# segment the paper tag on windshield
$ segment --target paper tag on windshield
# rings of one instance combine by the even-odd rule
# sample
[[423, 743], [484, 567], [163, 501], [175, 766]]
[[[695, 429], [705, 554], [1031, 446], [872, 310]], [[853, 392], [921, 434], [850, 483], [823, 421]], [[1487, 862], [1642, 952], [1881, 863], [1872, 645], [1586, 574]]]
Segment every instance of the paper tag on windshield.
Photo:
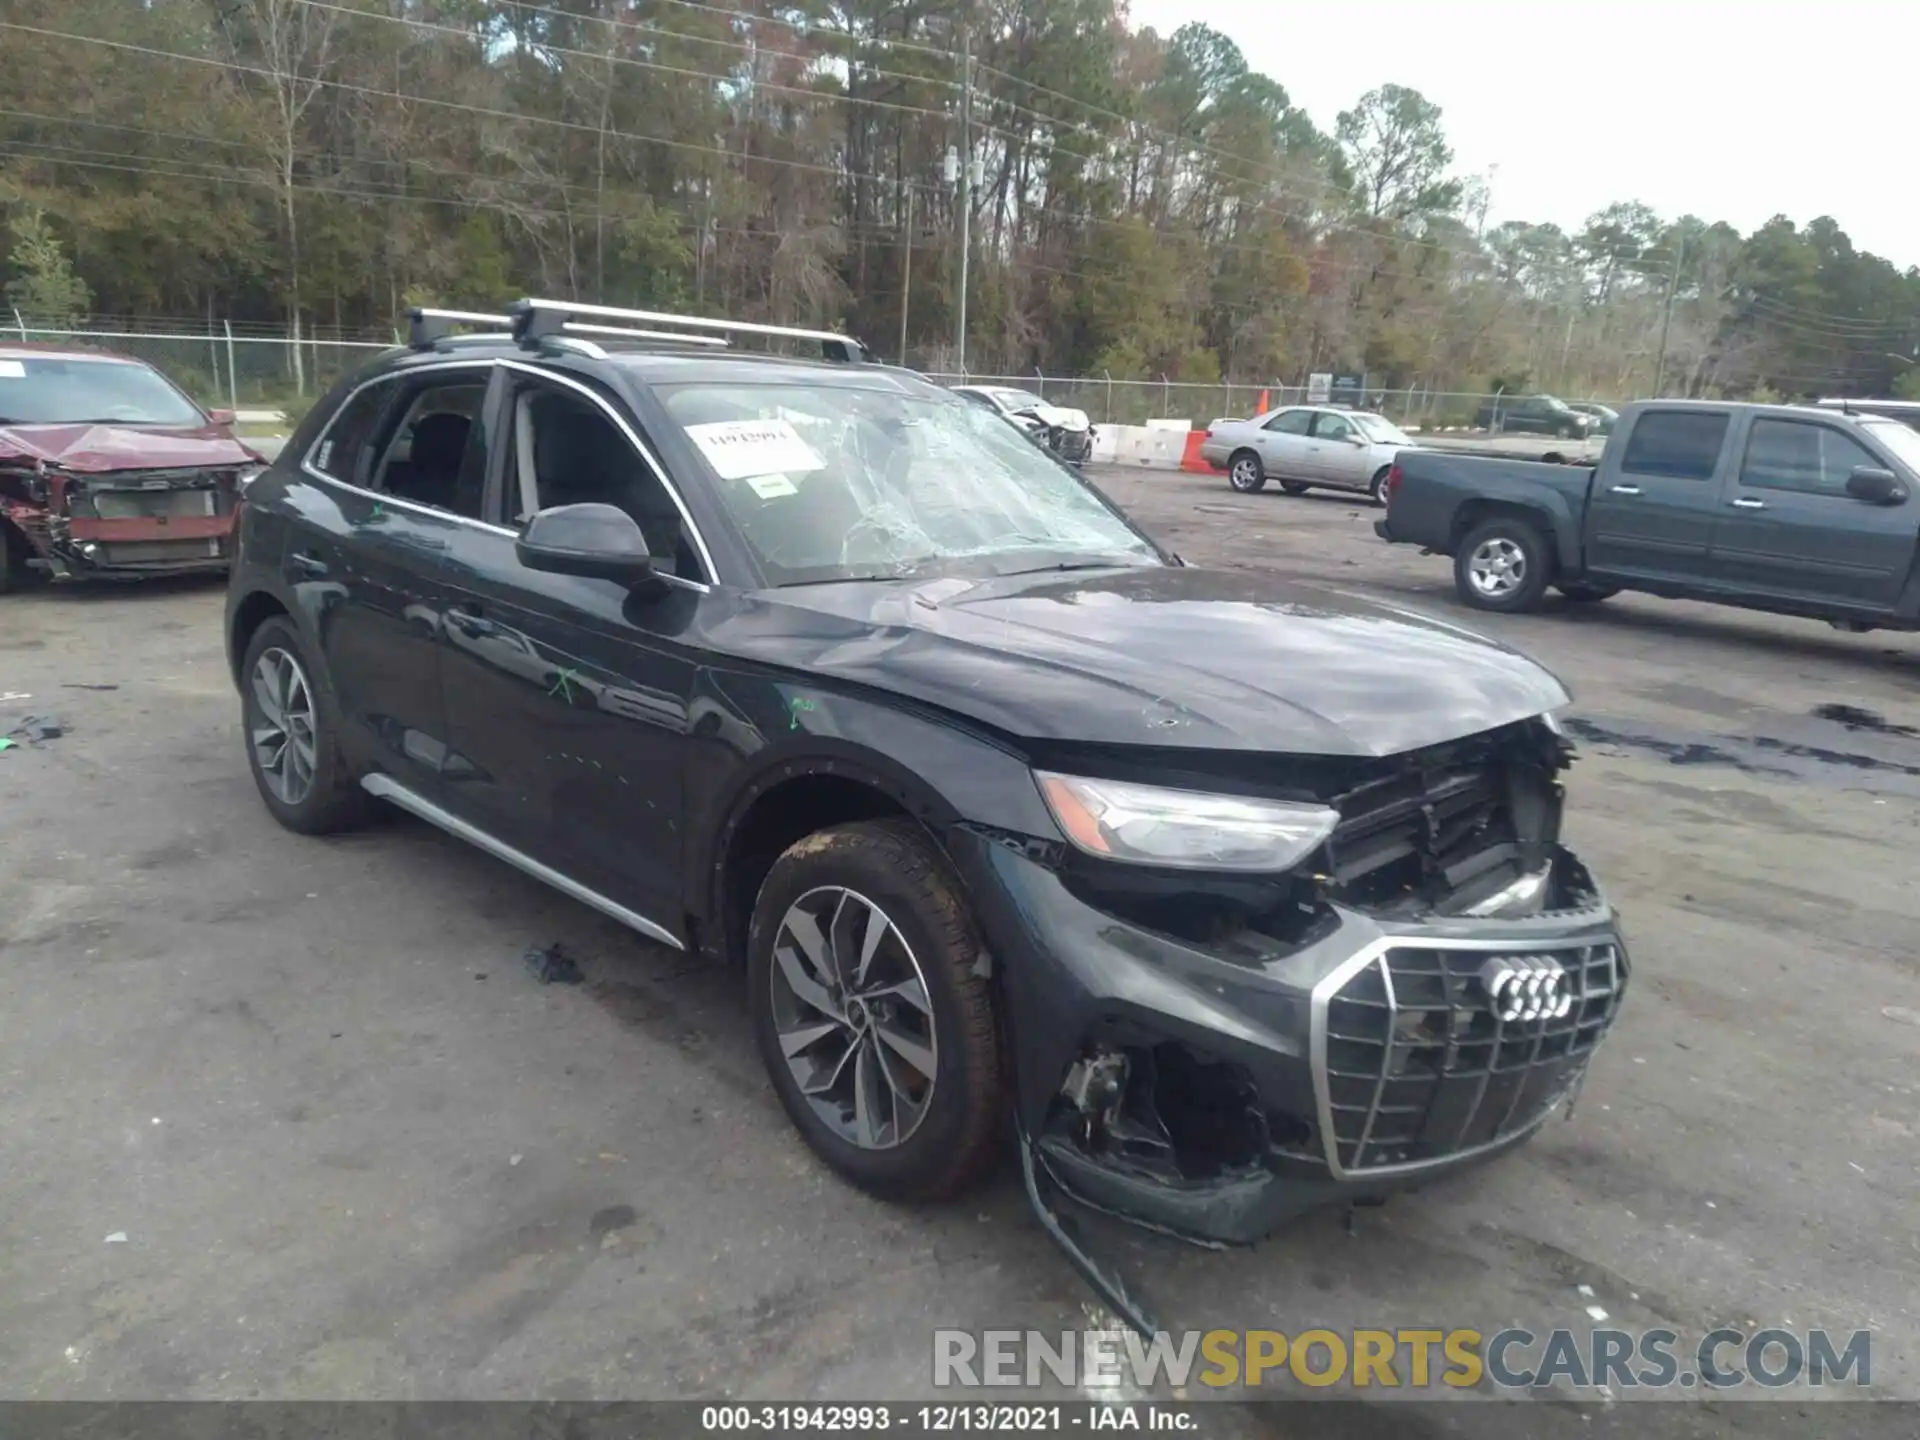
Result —
[[722, 479], [733, 480], [759, 476], [780, 476], [824, 470], [825, 462], [784, 419], [720, 422], [690, 426], [685, 430]]
[[0, 360], [0, 378], [25, 378], [26, 373], [24, 362], [17, 360]]
[[798, 488], [786, 474], [746, 476], [747, 483], [759, 498], [765, 500], [798, 494]]

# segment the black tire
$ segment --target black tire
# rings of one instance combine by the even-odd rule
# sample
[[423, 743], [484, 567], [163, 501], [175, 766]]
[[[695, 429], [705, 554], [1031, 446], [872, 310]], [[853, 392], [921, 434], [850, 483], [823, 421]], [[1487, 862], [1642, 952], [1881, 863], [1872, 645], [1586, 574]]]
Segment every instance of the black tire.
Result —
[[1250, 449], [1244, 449], [1233, 453], [1229, 460], [1227, 473], [1231, 488], [1240, 493], [1256, 493], [1264, 488], [1267, 479], [1261, 459], [1257, 452]]
[[1296, 496], [1305, 493], [1311, 488], [1308, 483], [1290, 479], [1279, 482], [1283, 493]]
[[1596, 603], [1604, 601], [1619, 593], [1619, 587], [1581, 583], [1570, 583], [1555, 586], [1567, 601], [1579, 603]]
[[[338, 748], [339, 715], [323, 672], [311, 661], [295, 625], [282, 615], [264, 621], [252, 635], [241, 668], [242, 721], [249, 768], [269, 813], [284, 827], [301, 834], [323, 835], [351, 829], [366, 823], [377, 809], [345, 762]], [[263, 762], [262, 746], [253, 738], [272, 725], [256, 682], [263, 659], [273, 653], [290, 658], [297, 667], [310, 698], [311, 779], [304, 792], [291, 799], [280, 792]]]
[[[1520, 517], [1500, 515], [1475, 527], [1461, 540], [1454, 557], [1456, 590], [1462, 600], [1476, 609], [1504, 613], [1523, 613], [1537, 610], [1552, 579], [1553, 555], [1548, 542], [1535, 525]], [[1478, 565], [1486, 566], [1481, 580], [1475, 580]], [[1495, 581], [1505, 578], [1505, 588], [1494, 588]], [[1502, 573], [1496, 567], [1503, 561], [1509, 567]]]
[[0, 519], [0, 595], [47, 583], [50, 577], [44, 572], [29, 567], [28, 562], [34, 553], [30, 544], [20, 531], [5, 519]]
[[1368, 495], [1374, 502], [1384, 504], [1384, 488], [1388, 477], [1391, 471], [1391, 466], [1382, 466], [1372, 477], [1369, 484]]
[[[800, 839], [775, 862], [757, 897], [748, 934], [748, 971], [753, 1022], [762, 1057], [782, 1105], [808, 1145], [834, 1170], [870, 1194], [891, 1200], [934, 1200], [956, 1193], [983, 1172], [1001, 1136], [1009, 1100], [990, 987], [980, 962], [983, 948], [957, 877], [917, 825], [904, 819], [845, 824]], [[916, 968], [930, 1004], [924, 1024], [933, 1042], [933, 1084], [923, 1112], [902, 1141], [871, 1149], [839, 1134], [804, 1095], [782, 1047], [775, 986], [775, 944], [791, 906], [831, 886], [854, 891], [882, 912], [908, 948], [906, 964]], [[816, 1063], [834, 1064], [831, 1048]], [[840, 1039], [835, 1034], [821, 1039], [829, 1048]]]

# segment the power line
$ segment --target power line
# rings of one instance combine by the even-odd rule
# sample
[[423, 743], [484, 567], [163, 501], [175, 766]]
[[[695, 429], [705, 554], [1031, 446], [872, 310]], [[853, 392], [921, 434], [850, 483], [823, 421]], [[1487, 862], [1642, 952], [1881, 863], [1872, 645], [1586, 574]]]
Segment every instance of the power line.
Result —
[[[602, 135], [722, 156], [734, 154], [720, 146], [600, 127], [554, 117], [532, 115], [463, 102], [385, 90], [329, 79], [308, 76], [302, 83], [378, 99], [442, 108], [473, 115], [521, 124], [543, 125], [580, 133]], [[264, 67], [177, 52], [100, 37], [80, 35], [0, 19], [0, 29], [109, 48], [113, 50], [275, 79], [284, 78]], [[830, 175], [836, 178], [862, 178], [890, 184], [890, 177], [866, 174], [823, 164], [760, 155], [736, 155], [737, 159]]]

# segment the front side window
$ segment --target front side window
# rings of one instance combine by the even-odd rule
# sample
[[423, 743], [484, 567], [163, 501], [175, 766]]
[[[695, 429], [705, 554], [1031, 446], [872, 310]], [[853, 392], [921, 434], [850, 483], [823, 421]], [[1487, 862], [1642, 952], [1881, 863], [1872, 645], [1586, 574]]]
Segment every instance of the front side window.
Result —
[[188, 398], [155, 370], [135, 361], [58, 355], [0, 359], [0, 424], [113, 424], [196, 428], [207, 424], [206, 416]]
[[1854, 439], [1829, 426], [1812, 423], [1761, 418], [1753, 422], [1739, 480], [1744, 487], [1844, 496], [1848, 477], [1855, 468], [1879, 466], [1877, 459]]
[[1730, 419], [1726, 413], [1674, 411], [1656, 411], [1640, 415], [1629, 435], [1620, 468], [1627, 473], [1705, 481], [1711, 479], [1716, 470]]
[[1003, 422], [938, 394], [877, 385], [739, 382], [660, 385], [654, 391], [707, 467], [719, 498], [773, 585], [784, 585], [936, 574], [1008, 574], [1042, 569], [1162, 564], [1158, 550], [1083, 482]]
[[1343, 417], [1335, 415], [1322, 415], [1315, 429], [1315, 437], [1332, 441], [1342, 441], [1351, 438], [1354, 433], [1353, 426]]
[[677, 506], [662, 480], [598, 403], [568, 388], [529, 381], [516, 392], [513, 408], [510, 477], [506, 489], [515, 506], [514, 523], [521, 526], [538, 510], [583, 503], [607, 504], [623, 510], [638, 523], [657, 568], [686, 580], [704, 578]]

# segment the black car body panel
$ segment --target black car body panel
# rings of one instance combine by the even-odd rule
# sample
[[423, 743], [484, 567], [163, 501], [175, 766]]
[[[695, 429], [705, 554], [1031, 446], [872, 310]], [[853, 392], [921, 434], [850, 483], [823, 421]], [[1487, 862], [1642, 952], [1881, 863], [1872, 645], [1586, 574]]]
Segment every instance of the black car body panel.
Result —
[[[941, 393], [900, 370], [667, 353], [611, 358], [497, 342], [391, 353], [317, 406], [244, 506], [226, 619], [236, 682], [252, 629], [285, 612], [318, 659], [348, 765], [374, 788], [674, 946], [737, 957], [768, 816], [824, 788], [918, 820], [960, 875], [990, 954], [1030, 1159], [1077, 1199], [1200, 1241], [1249, 1240], [1302, 1207], [1375, 1194], [1517, 1144], [1568, 1098], [1617, 1008], [1628, 964], [1609, 906], [1559, 840], [1560, 779], [1572, 749], [1543, 717], [1569, 699], [1554, 677], [1512, 651], [1417, 614], [1148, 556], [1142, 564], [771, 586], [703, 476], [695, 445], [667, 416], [656, 387], [716, 377]], [[564, 393], [617, 422], [639, 460], [670, 476], [677, 515], [642, 520], [680, 542], [647, 588], [535, 571], [523, 562], [501, 441], [520, 398]], [[1098, 861], [1073, 848], [1037, 786], [1035, 769], [1324, 805], [1341, 821], [1313, 858], [1282, 874], [1213, 874]], [[437, 412], [471, 417], [448, 489], [478, 509], [460, 515], [382, 489], [368, 466], [415, 466]], [[1506, 956], [1578, 985], [1563, 1016], [1500, 1022], [1479, 969]], [[1552, 876], [1537, 905], [1509, 916], [1495, 902], [1510, 877]], [[1431, 1128], [1404, 1119], [1424, 1095]]]
[[[1849, 625], [1909, 629], [1920, 626], [1920, 476], [1909, 433], [1891, 419], [1795, 407], [1663, 400], [1626, 406], [1597, 466], [1579, 467], [1416, 450], [1402, 453], [1389, 494], [1389, 513], [1374, 529], [1385, 540], [1452, 556], [1472, 528], [1497, 513], [1523, 516], [1553, 548], [1557, 581], [1701, 600]], [[1883, 471], [1890, 495], [1863, 499], [1845, 488], [1853, 468]]]
[[1036, 574], [977, 582], [952, 578], [921, 584], [825, 586], [765, 594], [751, 624], [721, 638], [731, 647], [939, 706], [1011, 737], [1076, 744], [1343, 755], [1390, 755], [1556, 709], [1569, 699], [1558, 682], [1525, 657], [1443, 623], [1367, 601], [1344, 600], [1249, 573], [1169, 567], [1086, 574]]

